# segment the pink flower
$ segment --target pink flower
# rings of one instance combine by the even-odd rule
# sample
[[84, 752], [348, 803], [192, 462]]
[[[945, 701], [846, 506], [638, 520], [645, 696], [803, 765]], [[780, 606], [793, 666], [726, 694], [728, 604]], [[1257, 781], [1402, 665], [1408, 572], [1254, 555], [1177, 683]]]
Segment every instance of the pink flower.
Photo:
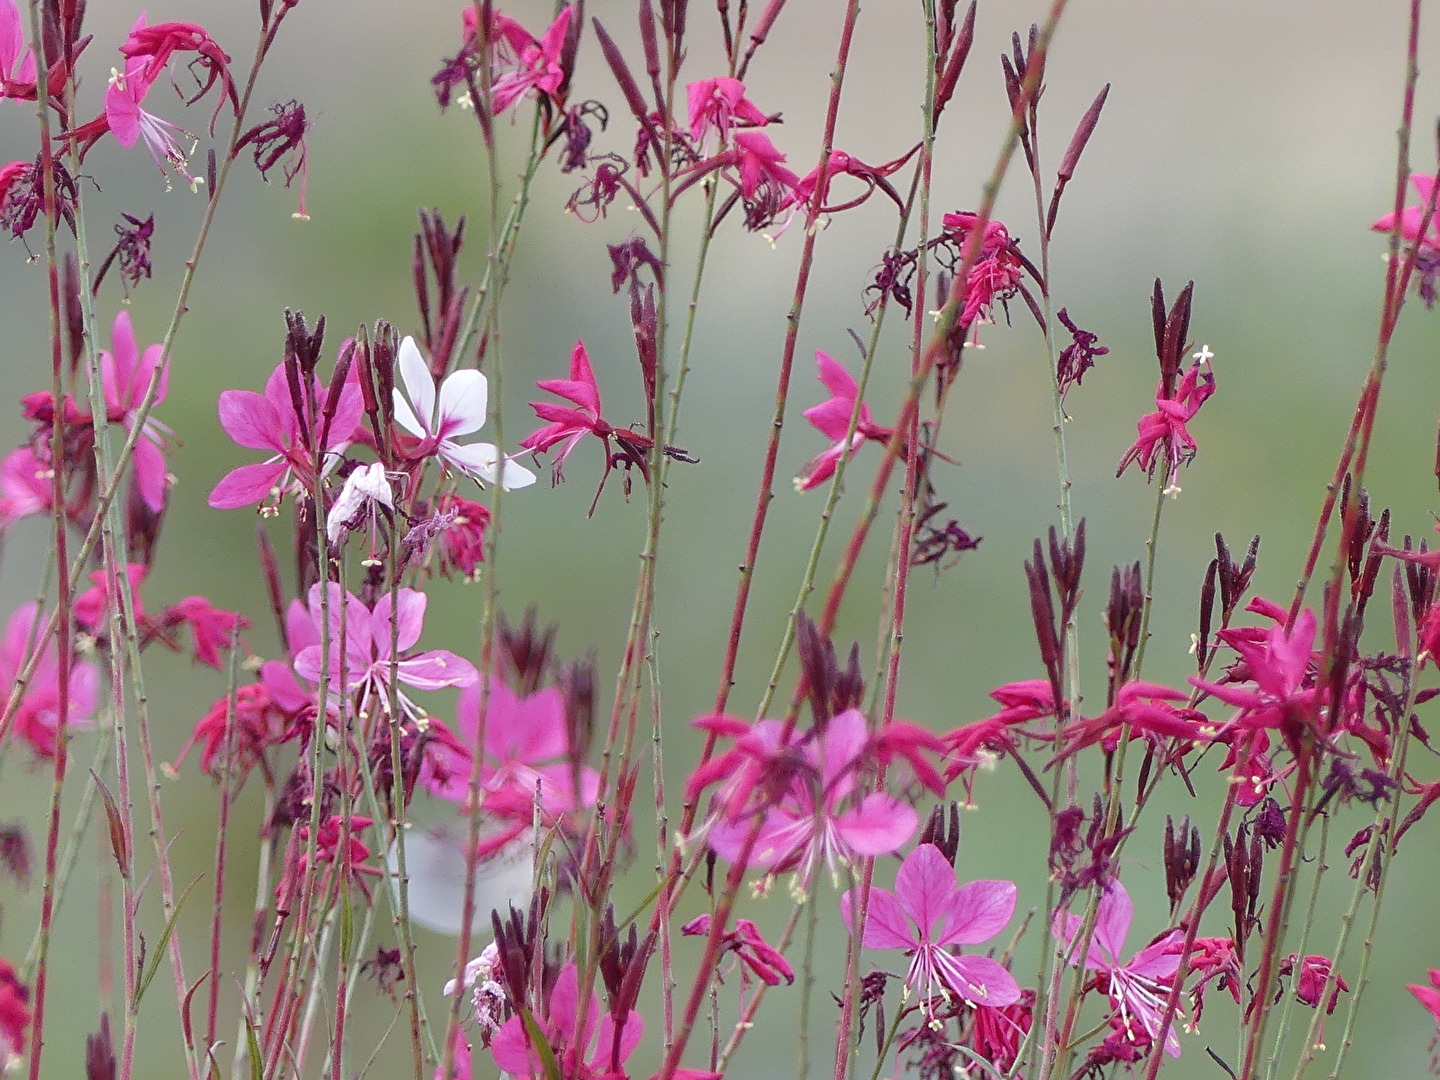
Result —
[[[198, 56], [189, 66], [192, 72], [197, 65], [207, 72], [206, 82], [186, 103], [191, 104], [207, 93], [218, 82], [222, 89], [222, 97], [216, 108], [216, 117], [226, 98], [237, 112], [239, 108], [238, 94], [228, 67], [230, 59], [202, 26], [194, 23], [167, 22], [146, 27], [143, 13], [119, 50], [127, 60], [127, 74], [130, 60], [144, 60], [142, 77], [147, 86], [154, 83], [167, 68], [175, 52], [194, 52]], [[213, 135], [214, 121], [212, 117], [211, 131]]]
[[[904, 949], [912, 960], [904, 982], [921, 997], [928, 1015], [933, 997], [954, 994], [976, 1006], [1005, 1007], [1020, 1000], [1020, 989], [1011, 974], [995, 960], [981, 956], [957, 955], [951, 947], [984, 943], [1001, 932], [1013, 915], [1018, 890], [1012, 881], [980, 880], [957, 887], [953, 867], [935, 844], [921, 844], [904, 860], [896, 874], [894, 894], [877, 886], [869, 892], [868, 908], [863, 912], [862, 944], [869, 949]], [[856, 889], [841, 896], [841, 911], [847, 926], [854, 930]]]
[[[1440, 215], [1433, 213], [1426, 232], [1422, 235], [1419, 228], [1427, 206], [1434, 208], [1437, 177], [1431, 174], [1411, 173], [1410, 180], [1421, 200], [1419, 204], [1404, 208], [1399, 218], [1399, 231], [1402, 238], [1412, 243], [1422, 244], [1432, 249], [1440, 249]], [[1389, 233], [1396, 229], [1396, 216], [1393, 211], [1375, 221], [1371, 226], [1372, 230]]]
[[[32, 677], [26, 685], [12, 723], [14, 736], [28, 742], [37, 757], [54, 757], [61, 714], [61, 689], [58, 651], [53, 640], [47, 640], [43, 646]], [[18, 679], [37, 646], [36, 638], [42, 627], [38, 604], [31, 602], [22, 605], [9, 617], [0, 644], [0, 686], [15, 687]], [[66, 720], [69, 727], [84, 726], [96, 707], [99, 679], [93, 665], [73, 659], [68, 678]]]
[[691, 138], [698, 148], [712, 129], [716, 132], [721, 146], [729, 141], [731, 130], [736, 127], [761, 127], [770, 123], [770, 118], [745, 97], [745, 86], [739, 79], [718, 77], [691, 82], [686, 87]]
[[[1153, 1041], [1165, 1026], [1165, 1051], [1178, 1058], [1181, 1048], [1172, 1022], [1165, 1022], [1164, 1007], [1180, 962], [1180, 947], [1185, 934], [1173, 929], [1134, 954], [1127, 964], [1119, 961], [1134, 912], [1128, 893], [1118, 881], [1109, 882], [1098, 903], [1092, 937], [1083, 968], [1106, 976], [1108, 996], [1119, 1021], [1117, 1032], [1136, 1034], [1133, 1024], [1137, 1022], [1148, 1040]], [[1076, 963], [1075, 950], [1084, 919], [1078, 914], [1056, 912], [1053, 931], [1070, 963]]]
[[[332, 582], [326, 584], [329, 596], [328, 610], [330, 639], [329, 671], [321, 671], [321, 645], [309, 644], [296, 654], [294, 669], [302, 677], [318, 683], [326, 678], [337, 693], [360, 692], [363, 701], [375, 696], [386, 706], [393, 667], [395, 681], [420, 690], [473, 686], [479, 674], [469, 661], [445, 649], [418, 653], [412, 651], [421, 634], [427, 602], [425, 594], [411, 589], [401, 589], [395, 594], [381, 594], [373, 609]], [[310, 623], [317, 638], [323, 625], [320, 584], [311, 587], [307, 604]], [[404, 713], [413, 715], [419, 710], [395, 687], [396, 700]], [[342, 643], [342, 608], [344, 616], [344, 639]]]
[[1226, 726], [1250, 730], [1279, 729], [1292, 739], [1300, 728], [1315, 723], [1320, 705], [1320, 690], [1309, 677], [1317, 626], [1314, 611], [1306, 607], [1296, 618], [1293, 629], [1287, 630], [1282, 617], [1267, 631], [1248, 628], [1220, 631], [1220, 638], [1238, 653], [1242, 662], [1239, 670], [1250, 677], [1245, 682], [1209, 681], [1191, 677], [1190, 682], [1199, 689], [1240, 709]]
[[[481, 781], [487, 811], [530, 822], [537, 791], [542, 812], [552, 816], [595, 804], [600, 778], [593, 768], [573, 762], [564, 703], [560, 690], [552, 685], [522, 699], [501, 680], [490, 677], [485, 705], [483, 763]], [[450, 740], [440, 739], [429, 748], [435, 764], [427, 767], [426, 785], [433, 795], [463, 804], [468, 801], [473, 750], [480, 727], [481, 689], [478, 683], [463, 688], [456, 703], [456, 719], [461, 736]]]
[[[111, 342], [113, 353], [100, 350], [103, 389], [108, 421], [123, 425], [128, 433], [134, 426], [134, 414], [141, 404], [150, 382], [161, 362], [163, 346], [155, 343], [140, 352], [128, 312], [121, 310], [113, 321]], [[169, 431], [152, 417], [147, 418], [142, 428], [142, 437], [135, 443], [133, 461], [135, 481], [142, 500], [151, 511], [158, 513], [164, 508], [167, 482], [166, 463], [162, 447], [164, 435]], [[164, 402], [168, 390], [169, 359], [161, 370], [154, 405]]]
[[835, 442], [803, 468], [795, 480], [797, 491], [811, 490], [832, 477], [842, 459], [848, 459], [867, 439], [887, 444], [893, 435], [893, 430], [874, 423], [868, 405], [860, 401], [858, 418], [854, 432], [850, 434], [850, 424], [859, 394], [858, 384], [844, 367], [823, 351], [817, 349], [816, 357], [820, 380], [832, 394], [831, 398], [806, 410], [804, 414], [813, 427]]
[[[566, 5], [538, 41], [513, 19], [494, 11], [487, 36], [492, 53], [491, 110], [496, 116], [515, 104], [533, 89], [548, 98], [558, 107], [564, 106], [559, 92], [566, 79], [563, 54], [570, 23], [574, 13], [573, 7]], [[478, 27], [476, 8], [470, 7], [463, 12], [463, 25], [467, 38], [475, 38]]]
[[[736, 920], [735, 929], [722, 934], [723, 950], [734, 952], [747, 968], [768, 986], [775, 986], [782, 980], [793, 984], [795, 972], [782, 953], [768, 943], [752, 921], [741, 918]], [[708, 936], [711, 931], [711, 915], [703, 914], [681, 926], [681, 933], [688, 936]]]
[[[965, 281], [964, 302], [959, 321], [961, 327], [972, 327], [978, 322], [990, 320], [993, 305], [1014, 295], [1020, 286], [1022, 265], [1017, 245], [1002, 222], [987, 220], [985, 225], [979, 254]], [[968, 211], [944, 214], [943, 223], [946, 232], [952, 235], [963, 251], [969, 235], [979, 224], [979, 216]]]
[[749, 726], [718, 716], [696, 722], [720, 733], [741, 735], [734, 749], [692, 776], [688, 792], [693, 793], [717, 779], [724, 779], [717, 800], [719, 814], [706, 836], [712, 849], [732, 863], [741, 857], [752, 832], [757, 833], [747, 861], [771, 874], [795, 871], [800, 889], [809, 889], [815, 870], [823, 864], [836, 877], [840, 864], [897, 850], [913, 833], [918, 821], [914, 809], [883, 791], [861, 795], [858, 769], [874, 752], [863, 713], [853, 708], [837, 714], [822, 729], [805, 733], [794, 731], [782, 741], [783, 723], [766, 719]]
[[[0, 98], [33, 99], [35, 95], [36, 66], [35, 57], [27, 46], [24, 23], [15, 0], [0, 0]], [[3, 1055], [0, 1055], [0, 1067], [4, 1062]]]
[[[1282, 975], [1298, 971], [1294, 987], [1297, 999], [1313, 1008], [1320, 1005], [1325, 986], [1331, 975], [1333, 964], [1329, 958], [1321, 955], [1307, 955], [1302, 958], [1295, 954], [1290, 954], [1281, 964], [1279, 970]], [[1349, 990], [1348, 984], [1337, 974], [1325, 1009], [1327, 1014], [1333, 1014], [1338, 1002], [1338, 996], [1340, 992]]]
[[458, 370], [451, 373], [439, 387], [412, 337], [406, 336], [400, 346], [397, 365], [405, 391], [395, 387], [393, 403], [395, 421], [421, 441], [413, 452], [414, 458], [435, 455], [470, 477], [510, 490], [532, 485], [536, 478], [529, 470], [502, 456], [492, 443], [458, 444], [453, 438], [477, 431], [487, 420], [488, 386], [485, 376], [476, 370]]
[[1138, 461], [1141, 468], [1153, 476], [1154, 467], [1163, 454], [1167, 467], [1166, 493], [1179, 494], [1178, 476], [1179, 468], [1195, 456], [1197, 445], [1187, 426], [1215, 390], [1215, 379], [1209, 364], [1212, 355], [1206, 346], [1194, 355], [1195, 361], [1176, 386], [1173, 396], [1165, 397], [1163, 382], [1157, 391], [1155, 412], [1143, 416], [1137, 423], [1137, 438], [1122, 458], [1117, 469], [1117, 477], [1133, 462]]
[[29, 992], [26, 986], [19, 981], [13, 968], [5, 959], [0, 959], [0, 1073], [8, 1073], [25, 1053], [25, 1034], [31, 1023], [31, 1012], [28, 1004]]
[[[537, 417], [550, 423], [527, 436], [519, 445], [537, 454], [563, 443], [553, 462], [554, 477], [557, 482], [563, 479], [563, 464], [579, 442], [587, 433], [596, 436], [605, 446], [606, 474], [617, 457], [628, 467], [635, 466], [648, 481], [648, 454], [653, 442], [648, 436], [612, 426], [602, 418], [599, 390], [583, 341], [577, 341], [572, 351], [569, 379], [539, 380], [536, 387], [574, 403], [570, 408], [547, 402], [530, 402]], [[612, 437], [619, 448], [612, 455], [611, 444]]]
[[1427, 970], [1430, 985], [1406, 984], [1408, 988], [1423, 1007], [1430, 1011], [1435, 1020], [1440, 1023], [1440, 969], [1431, 968]]
[[[272, 456], [260, 464], [242, 466], [231, 471], [214, 487], [207, 502], [216, 509], [239, 508], [265, 499], [281, 500], [288, 491], [306, 492], [315, 485], [318, 475], [339, 461], [337, 455], [349, 442], [364, 412], [363, 399], [358, 383], [349, 380], [339, 393], [335, 414], [317, 454], [312, 451], [311, 440], [318, 441], [325, 423], [318, 403], [323, 403], [327, 393], [317, 378], [299, 406], [305, 421], [302, 427], [288, 383], [285, 365], [281, 363], [268, 378], [263, 395], [243, 390], [228, 390], [220, 394], [218, 412], [222, 428], [239, 446], [272, 451]], [[262, 513], [273, 513], [273, 507], [262, 507]]]
[[256, 764], [262, 762], [267, 748], [284, 742], [291, 729], [284, 715], [276, 706], [263, 682], [257, 682], [237, 687], [232, 711], [229, 697], [219, 698], [201, 719], [171, 766], [177, 770], [194, 744], [201, 743], [201, 770], [217, 780], [226, 774], [242, 777]]
[[[365, 864], [373, 853], [357, 834], [373, 825], [373, 819], [357, 815], [352, 816], [347, 823], [341, 815], [332, 815], [319, 825], [316, 837], [316, 862], [324, 867], [325, 883], [321, 892], [328, 890], [329, 883], [337, 877], [343, 885], [356, 887], [368, 901], [371, 897], [366, 877], [382, 877], [383, 872], [379, 867]], [[277, 889], [277, 896], [284, 897], [286, 888], [304, 879], [308, 866], [307, 843], [310, 831], [308, 825], [301, 825], [295, 829], [294, 847], [299, 853], [293, 878], [283, 879]]]
[[[535, 1009], [534, 1018], [558, 1064], [561, 1076], [577, 1080], [623, 1075], [622, 1067], [640, 1041], [645, 1026], [639, 1012], [630, 1011], [618, 1026], [614, 1016], [602, 1009], [598, 993], [592, 993], [583, 1026], [579, 1024], [579, 984], [577, 967], [572, 963], [560, 970], [544, 1010]], [[547, 1075], [539, 1055], [531, 1044], [521, 1017], [517, 1015], [506, 1021], [491, 1041], [490, 1050], [498, 1067], [516, 1080], [536, 1080]]]
[[218, 670], [222, 667], [222, 652], [229, 648], [235, 630], [249, 627], [249, 621], [237, 613], [216, 608], [203, 596], [190, 596], [179, 601], [165, 610], [160, 619], [161, 628], [167, 631], [182, 625], [190, 625], [194, 638], [194, 656], [197, 661]]
[[30, 446], [23, 446], [9, 452], [0, 463], [0, 529], [20, 519], [47, 511], [52, 504], [51, 470], [39, 461]]

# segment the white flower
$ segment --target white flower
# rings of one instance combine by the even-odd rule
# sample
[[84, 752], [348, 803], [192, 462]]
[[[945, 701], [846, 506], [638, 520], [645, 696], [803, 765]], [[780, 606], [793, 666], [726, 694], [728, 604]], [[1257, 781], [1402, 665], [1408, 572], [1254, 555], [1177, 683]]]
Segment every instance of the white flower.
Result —
[[358, 527], [365, 520], [373, 520], [378, 510], [376, 503], [394, 511], [393, 493], [383, 465], [378, 462], [353, 470], [347, 477], [340, 493], [330, 509], [326, 522], [327, 537], [332, 545], [337, 544], [346, 529]]
[[528, 486], [536, 481], [535, 474], [503, 456], [492, 443], [458, 444], [453, 437], [475, 432], [483, 426], [487, 417], [488, 385], [484, 374], [473, 370], [456, 370], [443, 380], [437, 396], [435, 380], [412, 337], [407, 336], [399, 347], [398, 366], [405, 393], [398, 386], [394, 392], [394, 413], [397, 424], [424, 441], [426, 450], [437, 454], [450, 465], [478, 480], [500, 485], [505, 491]]

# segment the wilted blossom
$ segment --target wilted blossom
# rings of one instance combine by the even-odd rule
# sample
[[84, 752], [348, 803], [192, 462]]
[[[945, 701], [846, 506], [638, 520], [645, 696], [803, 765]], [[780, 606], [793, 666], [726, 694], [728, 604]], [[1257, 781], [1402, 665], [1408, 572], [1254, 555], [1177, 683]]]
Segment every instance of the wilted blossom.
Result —
[[[543, 1008], [534, 1009], [534, 1018], [557, 1062], [562, 1077], [612, 1077], [625, 1075], [622, 1067], [642, 1038], [644, 1026], [643, 1017], [632, 1009], [618, 1026], [609, 1011], [602, 1010], [599, 994], [593, 992], [581, 1025], [578, 970], [573, 963], [562, 968]], [[538, 1054], [532, 1047], [521, 1017], [517, 1015], [508, 1019], [492, 1039], [490, 1050], [497, 1066], [516, 1080], [539, 1080], [547, 1074]]]
[[372, 557], [377, 543], [376, 535], [381, 517], [393, 513], [395, 508], [392, 489], [383, 464], [376, 462], [355, 468], [347, 476], [326, 517], [326, 534], [331, 545], [338, 545], [346, 532], [364, 529], [369, 531]]
[[733, 862], [745, 855], [752, 833], [756, 839], [748, 849], [748, 864], [767, 871], [767, 876], [794, 871], [799, 889], [808, 891], [815, 873], [822, 866], [837, 878], [840, 867], [861, 858], [895, 851], [910, 838], [919, 821], [913, 808], [883, 791], [862, 793], [860, 769], [873, 759], [874, 749], [863, 713], [852, 708], [835, 715], [822, 729], [804, 733], [793, 729], [786, 738], [782, 722], [766, 719], [751, 725], [725, 716], [702, 717], [696, 725], [718, 734], [736, 737], [735, 747], [692, 775], [687, 791], [688, 798], [718, 780], [717, 812], [705, 836], [715, 853]]
[[1165, 396], [1163, 380], [1156, 397], [1156, 411], [1141, 417], [1137, 424], [1137, 438], [1121, 459], [1116, 475], [1120, 475], [1134, 461], [1151, 476], [1156, 465], [1163, 460], [1166, 470], [1166, 494], [1179, 494], [1178, 475], [1180, 467], [1195, 456], [1197, 445], [1187, 426], [1215, 390], [1215, 379], [1209, 363], [1213, 356], [1206, 346], [1194, 354], [1194, 362], [1179, 381], [1172, 396]]
[[172, 770], [178, 769], [194, 744], [201, 744], [201, 770], [217, 780], [226, 773], [242, 778], [254, 765], [263, 762], [266, 749], [284, 741], [292, 728], [283, 712], [277, 707], [265, 683], [257, 682], [240, 686], [235, 691], [233, 704], [228, 696], [216, 700], [201, 719], [171, 766]]
[[[30, 678], [25, 685], [12, 721], [11, 735], [28, 743], [37, 756], [47, 758], [55, 756], [60, 719], [62, 691], [58, 650], [52, 638], [40, 646], [40, 657]], [[20, 606], [9, 618], [0, 642], [0, 686], [10, 688], [4, 691], [6, 702], [19, 688], [19, 678], [38, 645], [37, 638], [43, 624], [37, 603], [30, 602]], [[66, 687], [66, 724], [71, 728], [85, 725], [97, 705], [99, 676], [92, 664], [72, 657]]]
[[[593, 768], [573, 761], [564, 700], [559, 687], [548, 686], [522, 698], [502, 681], [491, 676], [484, 691], [484, 739], [481, 781], [485, 810], [529, 824], [537, 798], [541, 811], [550, 817], [595, 804], [600, 779]], [[474, 748], [481, 725], [482, 689], [478, 681], [462, 690], [456, 704], [457, 735], [436, 724], [437, 738], [429, 749], [430, 767], [425, 777], [426, 787], [438, 797], [462, 804], [468, 803]]]
[[484, 374], [470, 369], [453, 371], [437, 389], [435, 379], [411, 336], [401, 341], [397, 364], [404, 390], [395, 388], [393, 405], [396, 423], [420, 441], [410, 454], [416, 458], [434, 455], [472, 478], [510, 490], [532, 485], [536, 478], [533, 473], [502, 455], [492, 443], [457, 444], [453, 438], [477, 431], [487, 422], [488, 384]]
[[[479, 676], [471, 662], [447, 650], [413, 651], [421, 635], [427, 602], [425, 594], [408, 588], [380, 595], [372, 609], [331, 581], [327, 584], [330, 643], [328, 672], [321, 669], [321, 644], [307, 645], [296, 654], [294, 666], [298, 675], [315, 683], [327, 680], [335, 691], [345, 693], [359, 692], [363, 702], [375, 697], [387, 709], [392, 680], [418, 690], [473, 686]], [[317, 640], [325, 624], [320, 583], [309, 591], [307, 610]], [[402, 712], [414, 715], [418, 710], [395, 685], [396, 701]]]
[[463, 989], [470, 992], [474, 1019], [480, 1030], [481, 1044], [488, 1046], [493, 1036], [501, 1027], [505, 1009], [510, 1003], [502, 982], [504, 975], [497, 944], [492, 941], [481, 953], [466, 964], [461, 980], [450, 980], [444, 987], [444, 995], [449, 996]]
[[[1296, 954], [1291, 954], [1279, 964], [1280, 974], [1295, 974], [1294, 990], [1298, 999], [1312, 1008], [1319, 1007], [1326, 983], [1330, 978], [1333, 968], [1332, 961], [1327, 957], [1319, 955], [1307, 955], [1302, 958]], [[1325, 1003], [1326, 1014], [1333, 1014], [1338, 1002], [1339, 993], [1350, 989], [1347, 983], [1337, 972], [1329, 998]]]
[[806, 410], [804, 414], [809, 423], [834, 443], [805, 466], [795, 478], [796, 490], [805, 491], [815, 488], [833, 476], [841, 460], [848, 459], [867, 439], [887, 445], [893, 435], [892, 429], [876, 424], [867, 405], [861, 400], [854, 433], [850, 433], [851, 419], [855, 417], [859, 388], [855, 380], [843, 366], [823, 351], [816, 350], [816, 359], [821, 381], [832, 394], [831, 398]]
[[[999, 934], [1012, 918], [1018, 894], [1014, 882], [983, 879], [957, 887], [954, 867], [935, 844], [921, 844], [904, 860], [896, 874], [894, 893], [872, 886], [863, 915], [862, 944], [869, 949], [902, 949], [912, 958], [905, 980], [908, 989], [919, 995], [928, 1016], [934, 997], [957, 996], [976, 1006], [1004, 1007], [1020, 1000], [1020, 988], [1008, 971], [995, 960], [982, 956], [957, 954], [954, 947], [984, 943]], [[841, 911], [847, 926], [855, 930], [857, 890], [851, 889], [841, 897]]]
[[[1165, 1023], [1164, 1009], [1178, 968], [1184, 933], [1176, 928], [1136, 952], [1127, 963], [1119, 962], [1134, 913], [1128, 893], [1117, 880], [1108, 882], [1098, 903], [1088, 952], [1084, 958], [1084, 969], [1105, 976], [1106, 992], [1115, 1011], [1115, 1030], [1132, 1044], [1141, 1033], [1147, 1044], [1157, 1038], [1163, 1024], [1165, 1028], [1165, 1051], [1178, 1058], [1180, 1047], [1173, 1022]], [[1069, 963], [1076, 963], [1079, 936], [1084, 923], [1082, 915], [1057, 910], [1053, 930]]]

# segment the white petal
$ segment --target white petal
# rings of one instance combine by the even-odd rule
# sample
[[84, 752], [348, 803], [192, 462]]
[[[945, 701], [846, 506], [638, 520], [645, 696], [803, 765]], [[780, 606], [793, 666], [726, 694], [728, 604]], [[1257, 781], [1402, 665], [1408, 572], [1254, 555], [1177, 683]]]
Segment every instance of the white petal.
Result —
[[[536, 475], [529, 470], [502, 456], [494, 445], [486, 443], [474, 443], [462, 445], [447, 440], [440, 442], [439, 453], [455, 467], [486, 483], [500, 485], [505, 491], [529, 486], [536, 482]], [[503, 474], [500, 468], [503, 460]]]
[[428, 367], [412, 337], [406, 336], [401, 343], [398, 355], [398, 366], [405, 394], [396, 386], [394, 394], [395, 421], [416, 437], [424, 438], [433, 432], [435, 405], [435, 384]]
[[480, 429], [486, 421], [488, 401], [488, 384], [485, 376], [475, 369], [453, 371], [444, 381], [440, 390], [440, 418], [438, 422], [443, 436], [447, 438], [471, 433]]

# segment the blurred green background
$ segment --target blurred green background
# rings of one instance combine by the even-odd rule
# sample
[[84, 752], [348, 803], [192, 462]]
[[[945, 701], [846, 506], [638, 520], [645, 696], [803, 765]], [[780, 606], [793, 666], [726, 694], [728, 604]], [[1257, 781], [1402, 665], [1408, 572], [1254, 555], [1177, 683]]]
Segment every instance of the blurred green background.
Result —
[[[1407, 4], [1102, 1], [1070, 6], [1050, 63], [1042, 109], [1042, 158], [1051, 171], [1080, 115], [1103, 82], [1113, 83], [1104, 114], [1063, 204], [1052, 257], [1054, 298], [1112, 350], [1069, 399], [1073, 499], [1091, 530], [1082, 654], [1092, 706], [1103, 687], [1102, 613], [1110, 565], [1143, 558], [1154, 489], [1113, 471], [1155, 389], [1148, 295], [1158, 275], [1171, 296], [1195, 279], [1193, 338], [1213, 348], [1219, 390], [1192, 427], [1202, 449], [1165, 514], [1147, 677], [1176, 684], [1188, 675], [1199, 583], [1219, 530], [1236, 549], [1263, 535], [1257, 593], [1288, 598], [1375, 340], [1384, 240], [1366, 227], [1392, 204]], [[285, 307], [328, 318], [330, 346], [377, 317], [416, 327], [409, 259], [417, 206], [471, 219], [466, 273], [482, 270], [486, 180], [472, 116], [437, 112], [428, 78], [458, 46], [459, 4], [303, 1], [291, 14], [262, 76], [256, 106], [298, 98], [311, 116], [309, 222], [292, 221], [295, 195], [236, 169], [175, 347], [170, 396], [156, 414], [176, 431], [172, 506], [146, 599], [152, 610], [197, 591], [254, 619], [254, 648], [272, 653], [249, 513], [210, 511], [204, 496], [226, 469], [253, 459], [219, 431], [214, 400], [225, 387], [258, 388], [280, 357]], [[943, 499], [982, 546], [951, 570], [914, 577], [899, 712], [940, 731], [987, 714], [991, 687], [1038, 674], [1020, 562], [1056, 517], [1057, 493], [1043, 343], [1018, 302], [1012, 326], [987, 327], [953, 394], [941, 449], [964, 464], [936, 472]], [[801, 237], [797, 228], [772, 245], [728, 222], [711, 252], [680, 441], [701, 462], [672, 470], [657, 617], [671, 784], [684, 778], [689, 718], [710, 708], [749, 519]], [[586, 339], [612, 423], [640, 419], [641, 401], [625, 304], [609, 295], [606, 246], [630, 235], [626, 210], [588, 227], [560, 210], [579, 179], [542, 169], [505, 308], [500, 420], [509, 446], [530, 430], [534, 379], [561, 377], [574, 340]], [[503, 609], [559, 622], [562, 655], [599, 649], [602, 673], [613, 672], [628, 615], [645, 510], [613, 484], [587, 520], [600, 462], [584, 445], [557, 490], [543, 483], [508, 499], [499, 578]], [[824, 444], [798, 414], [824, 397], [809, 359], [819, 347], [856, 366], [847, 331], [868, 332], [861, 293], [894, 229], [891, 206], [879, 198], [835, 218], [818, 240], [775, 499], [731, 708], [754, 710], [812, 537], [823, 494], [794, 495], [788, 478]], [[1366, 1008], [1347, 1075], [1417, 1074], [1435, 1025], [1401, 987], [1437, 964], [1435, 824], [1412, 832], [1394, 872]], [[1368, 481], [1374, 504], [1395, 510], [1395, 532], [1427, 536], [1433, 521], [1439, 315], [1413, 305], [1396, 336]], [[885, 0], [866, 7], [845, 93], [837, 145], [872, 163], [899, 156], [919, 138], [920, 5]], [[136, 290], [131, 310], [142, 344], [162, 334], [203, 205], [181, 185], [170, 192], [143, 152], [108, 145], [91, 155], [86, 193], [93, 252], [103, 253], [118, 213], [156, 214], [155, 279]], [[936, 210], [974, 208], [1008, 117], [997, 57], [1044, 6], [995, 1], [981, 6], [974, 52], [941, 131]], [[752, 100], [786, 119], [773, 138], [799, 173], [813, 165], [842, 8], [836, 0], [791, 0], [747, 80]], [[96, 879], [109, 856], [86, 856], [61, 918], [45, 1077], [79, 1076], [84, 1034], [96, 1027]], [[962, 877], [1014, 876], [1025, 908], [1043, 902], [1045, 820], [1009, 769], [982, 778], [962, 851]], [[15, 242], [0, 261], [8, 386], [16, 397], [47, 386], [44, 270]], [[154, 654], [147, 666], [160, 758], [170, 759], [224, 683], [180, 657]], [[216, 800], [193, 761], [163, 790], [182, 881], [209, 871]], [[255, 5], [203, 0], [149, 8], [150, 19], [203, 21], [243, 71], [255, 36]], [[123, 4], [91, 4], [81, 119], [94, 112], [134, 11]], [[137, 1076], [180, 1076], [167, 965], [147, 998]], [[1138, 901], [1132, 945], [1164, 928], [1155, 822], [1129, 849], [1126, 880]], [[0, 770], [0, 821], [23, 820], [39, 844], [50, 782], [12, 750]], [[433, 590], [425, 642], [473, 653], [481, 592], [460, 586]], [[885, 534], [862, 565], [836, 639], [872, 656]], [[0, 594], [7, 609], [28, 598], [45, 553], [45, 526], [31, 521], [6, 535]], [[571, 94], [605, 101], [617, 121], [599, 145], [628, 152], [633, 133], [609, 73], [587, 37]], [[793, 1076], [793, 1029], [779, 1000], [735, 1075]], [[23, 956], [38, 915], [39, 887], [0, 892], [0, 956]], [[903, 328], [891, 323], [869, 397], [878, 421], [892, 417], [906, 366]], [[997, 213], [1036, 258], [1029, 179], [1014, 171]], [[721, 70], [713, 16], [692, 4], [689, 78]], [[1431, 170], [1440, 87], [1420, 82], [1415, 168]], [[0, 111], [6, 159], [32, 155], [34, 116], [12, 103]], [[452, 939], [421, 933], [422, 975], [432, 1002], [454, 956]], [[208, 922], [208, 877], [180, 922], [197, 972]], [[588, 7], [636, 57], [632, 3], [604, 0]], [[243, 944], [253, 888], [237, 868], [225, 917]], [[183, 111], [162, 84], [146, 104], [202, 133], [207, 106]], [[837, 521], [846, 535], [875, 455], [867, 446]], [[510, 192], [527, 125], [500, 123]], [[834, 966], [818, 971], [817, 1031], [827, 1032]], [[1196, 1037], [1188, 1040], [1183, 1075], [1216, 1076]], [[549, 6], [519, 1], [505, 10], [537, 30]], [[1332, 949], [1335, 908], [1323, 908], [1312, 952]], [[782, 890], [751, 913], [771, 929], [783, 918]], [[650, 849], [641, 823], [634, 893], [643, 894]], [[839, 921], [827, 914], [820, 953], [838, 955]], [[107, 283], [98, 311], [107, 332], [119, 293]], [[697, 229], [690, 213], [679, 227], [681, 268]], [[1217, 1000], [1205, 1032], [1225, 1035], [1230, 1018]], [[1207, 800], [1164, 807], [1211, 820]], [[1440, 41], [1430, 27], [1421, 45], [1422, 74]], [[1354, 813], [1335, 828], [1334, 850], [1363, 819]], [[93, 740], [81, 736], [73, 762], [80, 778]], [[1331, 889], [1349, 895], [1336, 850]], [[145, 923], [152, 946], [160, 933], [149, 896]], [[24, 432], [13, 410], [2, 433], [17, 442]]]

